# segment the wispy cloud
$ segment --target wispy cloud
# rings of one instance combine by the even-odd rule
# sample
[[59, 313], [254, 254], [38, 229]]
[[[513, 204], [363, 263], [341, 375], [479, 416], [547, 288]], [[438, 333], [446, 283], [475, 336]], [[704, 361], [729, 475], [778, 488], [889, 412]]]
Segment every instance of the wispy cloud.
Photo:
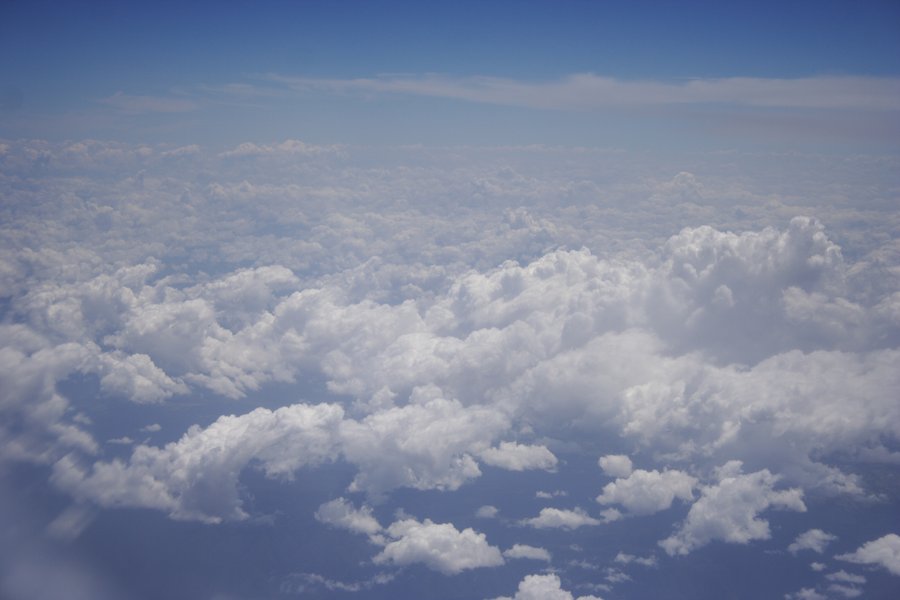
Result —
[[673, 81], [651, 80], [620, 80], [588, 73], [570, 75], [559, 80], [539, 82], [480, 76], [459, 78], [433, 74], [422, 75], [379, 76], [374, 78], [332, 79], [294, 77], [268, 73], [264, 79], [299, 92], [319, 91], [350, 94], [403, 94], [455, 99], [484, 103], [546, 109], [565, 109], [588, 110], [613, 107], [647, 107], [672, 105], [715, 104], [767, 108], [837, 109], [893, 111], [900, 110], [900, 79], [852, 76], [814, 77], [786, 79], [738, 77]]

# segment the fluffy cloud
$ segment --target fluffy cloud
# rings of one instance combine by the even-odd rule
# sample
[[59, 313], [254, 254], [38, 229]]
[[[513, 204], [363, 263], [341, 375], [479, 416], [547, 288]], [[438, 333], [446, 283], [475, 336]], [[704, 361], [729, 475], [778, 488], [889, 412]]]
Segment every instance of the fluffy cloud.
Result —
[[338, 456], [339, 428], [344, 412], [339, 406], [328, 404], [311, 405], [299, 404], [273, 410], [259, 408], [245, 415], [221, 417], [205, 429], [194, 426], [178, 441], [159, 448], [141, 445], [135, 448], [127, 464], [121, 461], [99, 462], [86, 469], [68, 454], [54, 464], [53, 479], [57, 485], [78, 497], [108, 506], [130, 506], [154, 508], [166, 511], [174, 518], [202, 520], [208, 522], [246, 518], [237, 486], [239, 474], [253, 460], [269, 477], [289, 477], [300, 467], [332, 460]]
[[591, 526], [603, 524], [605, 522], [590, 516], [582, 509], [576, 508], [572, 510], [564, 509], [559, 509], [547, 507], [542, 509], [538, 516], [522, 520], [521, 523], [535, 528], [557, 528], [570, 530], [585, 526]]
[[524, 445], [511, 442], [502, 442], [498, 447], [485, 450], [479, 454], [479, 458], [486, 464], [514, 471], [520, 471], [528, 469], [540, 469], [549, 470], [554, 468], [558, 461], [555, 455], [544, 446], [536, 445]]
[[504, 597], [498, 598], [495, 600], [602, 600], [597, 596], [580, 596], [575, 599], [572, 593], [562, 589], [562, 584], [558, 575], [554, 574], [548, 574], [546, 575], [527, 575], [519, 584], [518, 589], [514, 597]]
[[520, 544], [515, 544], [510, 548], [502, 552], [503, 556], [509, 559], [523, 559], [540, 560], [550, 562], [552, 557], [549, 552], [543, 548]]
[[597, 498], [597, 502], [604, 505], [616, 503], [622, 505], [630, 514], [641, 515], [653, 514], [670, 507], [675, 498], [687, 501], [693, 500], [693, 489], [697, 483], [697, 479], [685, 473], [675, 470], [655, 471], [636, 470], [628, 475], [604, 486], [603, 491]]
[[357, 510], [350, 502], [343, 498], [339, 498], [323, 504], [316, 511], [315, 518], [321, 522], [356, 533], [360, 533], [374, 536], [382, 530], [381, 526], [372, 514], [372, 509], [366, 505]]
[[831, 542], [838, 538], [819, 529], [812, 529], [798, 535], [794, 542], [788, 546], [788, 549], [793, 555], [802, 550], [811, 550], [819, 554], [823, 553], [826, 547]]
[[660, 542], [660, 546], [670, 555], [687, 554], [695, 549], [717, 540], [732, 543], [745, 544], [753, 540], [767, 539], [771, 536], [768, 522], [757, 517], [760, 513], [770, 508], [805, 511], [806, 507], [802, 500], [802, 491], [798, 489], [774, 490], [778, 478], [765, 469], [749, 474], [741, 474], [741, 462], [732, 461], [718, 469], [718, 483], [701, 488], [701, 496], [692, 506], [686, 518], [674, 535]]
[[875, 540], [869, 541], [853, 552], [836, 556], [837, 559], [862, 564], [872, 564], [881, 566], [895, 575], [900, 575], [900, 536], [892, 533]]
[[484, 534], [476, 532], [470, 528], [459, 531], [450, 523], [438, 524], [427, 519], [422, 522], [412, 519], [404, 519], [394, 523], [386, 529], [386, 534], [391, 539], [374, 559], [377, 564], [391, 564], [399, 566], [421, 563], [446, 575], [454, 575], [468, 569], [497, 566], [504, 564], [503, 556], [497, 547], [489, 545]]
[[632, 462], [628, 456], [622, 455], [608, 455], [598, 458], [598, 464], [605, 473], [610, 476], [620, 478], [626, 478], [632, 473]]

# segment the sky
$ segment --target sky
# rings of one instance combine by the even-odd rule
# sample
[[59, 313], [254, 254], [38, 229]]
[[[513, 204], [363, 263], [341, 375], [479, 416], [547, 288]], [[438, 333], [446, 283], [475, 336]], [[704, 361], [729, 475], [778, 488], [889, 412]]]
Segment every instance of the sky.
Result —
[[152, 599], [413, 598], [595, 600], [658, 598], [888, 599], [900, 589], [900, 80], [900, 7], [894, 2], [665, 3], [661, 2], [372, 2], [60, 3], [12, 1], [0, 5], [0, 597], [15, 599]]

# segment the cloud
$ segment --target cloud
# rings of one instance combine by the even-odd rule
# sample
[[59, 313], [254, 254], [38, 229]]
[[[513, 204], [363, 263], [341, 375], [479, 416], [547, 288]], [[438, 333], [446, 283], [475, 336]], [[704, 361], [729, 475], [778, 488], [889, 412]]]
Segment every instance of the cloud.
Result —
[[875, 540], [869, 541], [853, 552], [839, 555], [834, 558], [841, 560], [862, 564], [872, 564], [882, 566], [894, 575], [900, 575], [900, 536], [892, 533]]
[[827, 598], [812, 588], [801, 588], [799, 591], [785, 595], [785, 600], [827, 600]]
[[799, 511], [806, 511], [801, 489], [774, 490], [778, 478], [765, 469], [749, 474], [742, 474], [740, 461], [730, 461], [718, 469], [718, 483], [701, 488], [701, 496], [692, 506], [686, 518], [675, 534], [658, 544], [670, 555], [684, 555], [713, 541], [724, 541], [729, 543], [746, 544], [753, 540], [769, 539], [770, 533], [768, 521], [758, 518], [758, 514], [770, 508], [776, 508]]
[[593, 526], [602, 524], [606, 522], [589, 516], [583, 509], [577, 508], [572, 510], [564, 509], [559, 509], [547, 507], [542, 509], [538, 516], [522, 520], [521, 524], [540, 529], [547, 528], [556, 528], [569, 530], [576, 529], [583, 526]]
[[[697, 479], [685, 473], [675, 470], [655, 471], [635, 470], [625, 478], [621, 478], [604, 486], [603, 491], [595, 500], [601, 504], [620, 504], [631, 514], [646, 515], [661, 511], [670, 507], [675, 498], [687, 501], [693, 500], [693, 490], [697, 483]], [[616, 467], [623, 467], [620, 463]]]
[[367, 506], [357, 509], [348, 501], [342, 497], [321, 505], [314, 514], [315, 518], [321, 522], [355, 533], [362, 533], [372, 537], [382, 531], [382, 527], [372, 514], [372, 509]]
[[802, 550], [811, 550], [819, 554], [823, 553], [826, 547], [830, 542], [836, 540], [837, 536], [825, 532], [819, 529], [811, 529], [798, 535], [794, 542], [788, 546], [788, 549], [793, 555]]
[[497, 517], [499, 513], [499, 509], [497, 507], [490, 505], [483, 505], [477, 509], [475, 514], [477, 518], [489, 519]]
[[524, 445], [513, 442], [502, 442], [498, 447], [486, 449], [480, 453], [479, 457], [485, 464], [513, 471], [521, 471], [529, 469], [535, 469], [552, 470], [557, 464], [558, 460], [549, 449], [541, 445]]
[[503, 556], [508, 559], [521, 559], [540, 560], [550, 562], [552, 557], [549, 552], [543, 548], [520, 544], [515, 544], [510, 548], [502, 552]]
[[450, 523], [438, 524], [427, 519], [422, 522], [412, 519], [404, 519], [394, 523], [386, 529], [386, 534], [391, 540], [385, 545], [384, 550], [373, 559], [376, 564], [389, 564], [400, 566], [422, 563], [427, 567], [447, 575], [454, 575], [469, 569], [498, 566], [504, 564], [503, 557], [499, 549], [488, 544], [485, 535], [469, 528], [459, 531]]
[[53, 465], [53, 482], [76, 497], [107, 506], [147, 507], [166, 511], [174, 518], [199, 520], [214, 523], [229, 519], [238, 520], [246, 518], [237, 485], [240, 472], [254, 460], [269, 477], [289, 477], [302, 466], [319, 464], [337, 458], [338, 428], [344, 413], [340, 407], [328, 404], [311, 405], [299, 404], [273, 410], [259, 408], [241, 416], [222, 416], [205, 429], [194, 426], [178, 441], [161, 448], [142, 445], [135, 447], [129, 461], [98, 462], [86, 469], [74, 458], [67, 455]]
[[533, 82], [491, 77], [454, 78], [440, 75], [412, 76], [392, 76], [352, 79], [326, 79], [300, 78], [271, 75], [267, 79], [300, 92], [319, 91], [334, 93], [391, 93], [446, 98], [501, 105], [560, 110], [592, 110], [611, 108], [710, 104], [760, 108], [824, 109], [899, 111], [900, 82], [894, 78], [862, 77], [815, 77], [788, 79], [738, 77], [710, 79], [690, 79], [683, 81], [624, 81], [588, 73], [570, 75], [557, 81]]
[[657, 560], [655, 556], [641, 557], [621, 552], [619, 552], [616, 556], [614, 560], [616, 563], [629, 564], [633, 563], [650, 567], [657, 565]]
[[526, 575], [519, 584], [518, 589], [514, 597], [502, 597], [495, 600], [602, 600], [598, 597], [594, 596], [580, 596], [575, 599], [572, 593], [562, 589], [562, 583], [558, 575], [554, 574], [538, 575]]
[[622, 478], [626, 478], [632, 473], [632, 463], [629, 457], [624, 455], [608, 455], [598, 458], [598, 464], [605, 474], [613, 477]]

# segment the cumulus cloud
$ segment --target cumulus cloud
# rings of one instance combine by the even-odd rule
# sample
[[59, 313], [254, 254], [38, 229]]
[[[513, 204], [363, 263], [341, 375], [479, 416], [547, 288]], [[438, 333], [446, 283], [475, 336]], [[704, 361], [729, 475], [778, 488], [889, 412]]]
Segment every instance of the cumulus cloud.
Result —
[[675, 498], [687, 501], [693, 500], [693, 490], [697, 483], [697, 479], [687, 474], [676, 470], [655, 471], [635, 470], [628, 475], [604, 486], [603, 491], [596, 499], [599, 504], [621, 504], [630, 514], [641, 515], [653, 514], [670, 507]]
[[485, 450], [480, 453], [479, 457], [485, 464], [513, 471], [520, 471], [530, 469], [538, 469], [549, 470], [554, 468], [558, 461], [551, 451], [544, 446], [538, 445], [524, 445], [513, 442], [502, 442], [498, 447]]
[[794, 542], [793, 541], [787, 548], [793, 555], [802, 550], [810, 550], [820, 554], [823, 553], [826, 547], [830, 542], [836, 540], [837, 536], [825, 532], [820, 529], [811, 529], [798, 535]]
[[372, 509], [367, 506], [357, 509], [348, 501], [342, 497], [321, 505], [314, 514], [315, 518], [321, 522], [356, 533], [362, 533], [373, 537], [381, 531], [382, 527], [372, 514]]
[[632, 462], [628, 456], [622, 455], [608, 455], [598, 458], [598, 464], [605, 473], [610, 476], [620, 478], [626, 478], [632, 473]]
[[431, 569], [438, 571], [446, 575], [454, 575], [468, 569], [498, 566], [504, 564], [503, 556], [498, 548], [489, 545], [484, 534], [476, 532], [470, 528], [459, 531], [450, 523], [439, 524], [426, 519], [422, 522], [412, 519], [404, 519], [394, 523], [386, 529], [386, 535], [391, 539], [374, 559], [375, 564], [389, 564], [400, 566], [420, 563]]
[[582, 508], [568, 509], [560, 509], [547, 507], [542, 509], [538, 516], [522, 520], [521, 524], [540, 529], [547, 528], [555, 528], [571, 530], [584, 526], [593, 526], [603, 524], [604, 521], [591, 517]]
[[515, 544], [510, 548], [502, 552], [503, 556], [508, 559], [524, 559], [539, 560], [551, 562], [551, 555], [546, 549], [522, 544]]
[[274, 410], [259, 408], [245, 415], [221, 417], [205, 429], [194, 426], [178, 441], [161, 448], [141, 445], [134, 448], [128, 464], [118, 460], [96, 463], [87, 469], [68, 454], [53, 465], [53, 479], [58, 486], [78, 497], [107, 506], [147, 507], [166, 511], [174, 518], [218, 522], [227, 519], [245, 519], [247, 515], [242, 506], [237, 484], [240, 473], [252, 461], [257, 461], [264, 472], [271, 477], [289, 477], [302, 466], [319, 464], [337, 458], [338, 428], [344, 413], [340, 407], [328, 404], [311, 405], [299, 404]]
[[519, 584], [515, 597], [499, 597], [494, 600], [601, 600], [599, 597], [591, 595], [587, 596], [580, 596], [576, 599], [571, 592], [562, 589], [562, 583], [558, 575], [554, 574], [538, 575], [526, 575]]
[[770, 508], [800, 511], [805, 511], [806, 507], [802, 500], [802, 490], [795, 488], [780, 490], [773, 489], [779, 478], [765, 469], [749, 474], [742, 474], [740, 461], [731, 461], [718, 469], [718, 483], [702, 487], [701, 496], [692, 506], [685, 520], [672, 536], [660, 542], [660, 546], [670, 555], [684, 555], [713, 541], [722, 541], [730, 543], [746, 544], [754, 540], [767, 539], [771, 536], [768, 522], [758, 517], [760, 513]]
[[862, 564], [871, 564], [881, 566], [894, 575], [900, 575], [900, 536], [892, 533], [875, 540], [869, 541], [853, 552], [839, 555], [834, 558], [841, 560]]
[[475, 514], [477, 518], [482, 518], [486, 519], [495, 518], [499, 514], [499, 510], [497, 507], [490, 505], [483, 505], [477, 509]]

